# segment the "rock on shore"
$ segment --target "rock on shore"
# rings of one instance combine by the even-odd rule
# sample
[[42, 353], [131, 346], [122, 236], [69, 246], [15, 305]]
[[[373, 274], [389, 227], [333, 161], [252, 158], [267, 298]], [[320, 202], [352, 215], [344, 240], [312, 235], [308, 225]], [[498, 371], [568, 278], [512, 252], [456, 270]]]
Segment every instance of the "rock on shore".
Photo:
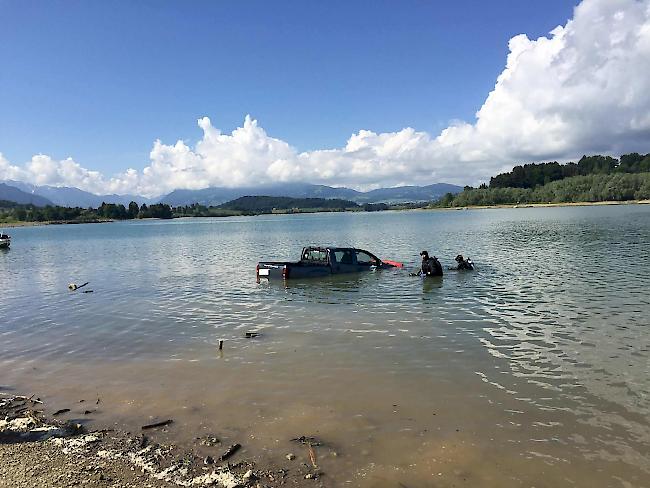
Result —
[[63, 487], [77, 486], [110, 488], [147, 487], [154, 488], [176, 486], [190, 487], [213, 486], [228, 488], [244, 487], [307, 486], [320, 486], [320, 482], [306, 484], [303, 472], [290, 473], [287, 469], [258, 469], [250, 462], [225, 463], [206, 466], [201, 458], [172, 446], [153, 443], [143, 436], [135, 437], [119, 431], [88, 431], [78, 424], [46, 418], [39, 409], [42, 404], [38, 399], [16, 396], [0, 397], [0, 487], [24, 488]]

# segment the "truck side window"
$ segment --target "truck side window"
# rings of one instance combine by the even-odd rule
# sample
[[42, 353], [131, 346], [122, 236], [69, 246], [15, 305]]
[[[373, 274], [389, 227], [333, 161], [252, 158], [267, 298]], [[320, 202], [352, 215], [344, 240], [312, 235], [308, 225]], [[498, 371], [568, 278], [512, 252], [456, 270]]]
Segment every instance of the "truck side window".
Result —
[[339, 264], [348, 264], [348, 265], [353, 263], [353, 257], [350, 251], [348, 250], [341, 250], [339, 251], [335, 251], [335, 255], [336, 261]]
[[304, 260], [316, 262], [327, 262], [327, 251], [323, 250], [315, 249], [309, 249], [304, 252], [303, 257]]
[[368, 266], [377, 264], [376, 259], [368, 253], [363, 251], [356, 251], [357, 263], [360, 265], [366, 265]]

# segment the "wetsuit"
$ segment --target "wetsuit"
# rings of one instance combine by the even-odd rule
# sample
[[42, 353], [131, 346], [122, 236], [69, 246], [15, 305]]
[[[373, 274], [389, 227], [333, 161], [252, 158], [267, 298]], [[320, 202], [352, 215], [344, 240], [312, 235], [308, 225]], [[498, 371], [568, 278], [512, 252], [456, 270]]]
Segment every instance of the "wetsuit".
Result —
[[436, 257], [431, 257], [426, 260], [423, 260], [422, 264], [421, 269], [418, 273], [418, 275], [430, 276], [442, 276], [443, 272], [442, 267], [439, 261]]
[[457, 270], [473, 270], [474, 268], [473, 263], [469, 260], [463, 260], [458, 263]]
[[432, 271], [432, 276], [442, 276], [443, 274], [443, 269], [441, 264], [438, 259], [434, 256], [434, 257], [430, 259], [431, 263]]

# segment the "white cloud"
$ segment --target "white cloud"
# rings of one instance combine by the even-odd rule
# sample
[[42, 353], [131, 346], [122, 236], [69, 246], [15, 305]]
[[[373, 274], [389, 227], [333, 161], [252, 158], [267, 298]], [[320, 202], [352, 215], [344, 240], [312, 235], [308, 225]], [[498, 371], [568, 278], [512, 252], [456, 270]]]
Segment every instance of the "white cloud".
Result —
[[149, 165], [141, 172], [131, 169], [110, 178], [84, 168], [71, 159], [56, 161], [44, 155], [35, 156], [22, 167], [13, 166], [0, 155], [0, 179], [20, 179], [38, 184], [69, 185], [95, 192], [137, 193], [153, 196], [178, 188], [197, 189], [209, 186], [237, 186], [284, 181], [298, 181], [364, 187], [443, 181], [459, 183], [475, 183], [520, 162], [575, 158], [584, 153], [619, 153], [633, 150], [648, 151], [650, 141], [650, 0], [584, 0], [575, 10], [573, 19], [551, 31], [548, 36], [532, 40], [523, 34], [511, 38], [505, 68], [472, 123], [456, 122], [435, 137], [409, 128], [394, 133], [375, 133], [365, 129], [353, 134], [343, 148], [300, 153], [286, 142], [269, 136], [250, 116], [230, 134], [222, 134], [205, 116], [197, 122], [204, 136], [192, 147], [181, 141], [171, 146], [156, 140], [151, 151]]
[[0, 180], [21, 180], [25, 178], [25, 172], [20, 167], [12, 165], [3, 155], [4, 154], [0, 153]]
[[107, 181], [100, 172], [85, 169], [71, 158], [60, 160], [54, 160], [49, 156], [41, 154], [33, 156], [31, 160], [22, 166], [11, 165], [0, 152], [0, 180], [17, 180], [37, 185], [68, 186], [78, 187], [90, 192], [101, 193], [113, 187], [120, 189], [124, 186], [119, 184], [117, 179]]

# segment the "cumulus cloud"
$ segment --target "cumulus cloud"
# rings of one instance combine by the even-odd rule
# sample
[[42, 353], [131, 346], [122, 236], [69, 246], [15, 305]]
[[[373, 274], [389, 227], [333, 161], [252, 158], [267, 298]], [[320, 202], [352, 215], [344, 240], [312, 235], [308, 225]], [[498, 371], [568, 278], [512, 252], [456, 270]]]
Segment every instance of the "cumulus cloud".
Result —
[[[0, 180], [16, 180], [38, 185], [65, 186], [71, 186], [95, 193], [101, 193], [112, 188], [119, 189], [128, 187], [120, 184], [120, 179], [107, 180], [100, 172], [88, 170], [70, 158], [62, 160], [55, 160], [49, 156], [41, 154], [36, 155], [29, 161], [22, 166], [12, 165], [0, 152]], [[126, 174], [134, 170], [127, 170]]]
[[476, 183], [517, 163], [555, 159], [564, 160], [595, 152], [618, 154], [632, 150], [647, 151], [650, 139], [650, 0], [585, 0], [575, 9], [573, 18], [544, 37], [529, 39], [524, 33], [510, 39], [506, 65], [473, 122], [456, 122], [435, 136], [409, 128], [393, 133], [375, 133], [366, 129], [353, 134], [342, 148], [304, 152], [299, 152], [287, 142], [271, 137], [248, 115], [242, 127], [223, 135], [206, 116], [197, 121], [204, 135], [193, 147], [180, 140], [171, 146], [156, 140], [151, 151], [149, 164], [142, 172], [131, 169], [110, 178], [84, 168], [71, 159], [56, 161], [44, 155], [35, 156], [23, 166], [13, 166], [0, 155], [0, 179], [20, 179], [39, 184], [76, 186], [94, 192], [138, 193], [149, 196], [158, 195], [177, 188], [198, 189], [210, 186], [237, 186], [277, 182], [302, 181], [363, 188], [438, 181], [457, 183]]

